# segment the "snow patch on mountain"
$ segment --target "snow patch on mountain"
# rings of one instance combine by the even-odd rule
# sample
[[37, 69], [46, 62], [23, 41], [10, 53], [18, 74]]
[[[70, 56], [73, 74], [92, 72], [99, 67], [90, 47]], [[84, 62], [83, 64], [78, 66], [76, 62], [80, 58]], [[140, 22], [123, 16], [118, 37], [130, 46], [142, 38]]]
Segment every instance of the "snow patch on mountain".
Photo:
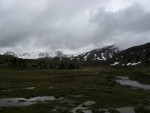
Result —
[[129, 65], [134, 66], [142, 63], [140, 62], [136, 62], [138, 63], [128, 63], [127, 66], [131, 66]]
[[104, 57], [104, 53], [101, 53], [102, 58], [105, 62], [106, 58]]
[[104, 60], [102, 59], [101, 59], [98, 57], [97, 56], [97, 60]]
[[112, 66], [119, 65], [119, 62], [114, 62], [114, 64], [109, 64]]

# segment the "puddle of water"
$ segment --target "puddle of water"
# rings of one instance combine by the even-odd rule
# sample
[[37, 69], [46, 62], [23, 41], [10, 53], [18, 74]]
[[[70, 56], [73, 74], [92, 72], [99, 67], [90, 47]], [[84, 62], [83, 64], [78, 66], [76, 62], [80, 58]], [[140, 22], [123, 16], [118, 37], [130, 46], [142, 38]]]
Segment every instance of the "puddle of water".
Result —
[[22, 88], [28, 90], [32, 90], [36, 88], [34, 87], [29, 87], [25, 88]]
[[124, 107], [120, 108], [117, 108], [117, 112], [118, 111], [121, 113], [135, 113], [134, 109], [131, 107]]
[[115, 76], [117, 79], [115, 81], [120, 84], [122, 85], [126, 85], [131, 86], [135, 88], [143, 89], [146, 90], [150, 90], [150, 85], [144, 84], [138, 83], [140, 82], [130, 80], [129, 77], [119, 76]]
[[53, 96], [44, 96], [42, 97], [35, 97], [27, 99], [25, 98], [6, 98], [0, 99], [0, 106], [3, 107], [9, 107], [22, 106], [26, 106], [38, 103], [38, 102], [42, 102], [55, 100], [55, 97]]
[[[119, 108], [114, 108], [120, 113], [135, 113], [134, 108], [132, 107], [123, 107]], [[104, 110], [105, 112], [106, 113], [110, 113], [109, 110], [110, 109], [98, 109], [100, 110]]]

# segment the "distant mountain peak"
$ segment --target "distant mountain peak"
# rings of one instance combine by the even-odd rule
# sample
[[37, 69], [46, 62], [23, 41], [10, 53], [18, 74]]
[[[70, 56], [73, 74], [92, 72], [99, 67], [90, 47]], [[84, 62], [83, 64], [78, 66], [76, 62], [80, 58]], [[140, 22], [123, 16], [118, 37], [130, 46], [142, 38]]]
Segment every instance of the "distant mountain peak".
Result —
[[114, 55], [115, 54], [116, 54], [120, 51], [119, 48], [114, 45], [110, 45], [112, 46], [107, 46], [99, 49], [95, 49], [88, 52], [82, 54], [75, 57], [74, 58], [73, 60], [75, 60], [79, 62], [98, 61], [102, 62], [107, 60], [108, 59], [112, 58]]

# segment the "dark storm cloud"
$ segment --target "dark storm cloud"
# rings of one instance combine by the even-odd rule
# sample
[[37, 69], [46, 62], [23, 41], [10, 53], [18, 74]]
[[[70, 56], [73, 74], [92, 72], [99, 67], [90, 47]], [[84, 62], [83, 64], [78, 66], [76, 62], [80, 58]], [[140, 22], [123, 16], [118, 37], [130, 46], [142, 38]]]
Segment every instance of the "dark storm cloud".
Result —
[[138, 44], [150, 41], [150, 34], [149, 36], [150, 30], [150, 12], [146, 12], [142, 6], [136, 3], [124, 9], [120, 10], [116, 12], [105, 11], [105, 9], [99, 9], [99, 10], [95, 16], [95, 17], [92, 18], [91, 22], [95, 23], [97, 26], [93, 40], [95, 40], [95, 44], [97, 41], [98, 43], [101, 41], [105, 43], [106, 42], [108, 42], [120, 45], [125, 47], [132, 46], [136, 44]]
[[[1, 0], [0, 3], [0, 47], [3, 49], [8, 49], [20, 51], [32, 51], [41, 49], [46, 51], [49, 50], [56, 50], [60, 49], [68, 51], [66, 52], [80, 51], [92, 48], [101, 47], [105, 45], [113, 44], [117, 44], [121, 47], [127, 47], [138, 44], [144, 43], [150, 41], [149, 35], [150, 33], [150, 14], [148, 8], [143, 8], [142, 3], [134, 3], [135, 0], [125, 0], [127, 1], [119, 0], [62, 0], [64, 1], [58, 0]], [[147, 2], [143, 1], [144, 5]]]
[[82, 33], [83, 29], [87, 27], [88, 26], [83, 17], [83, 20], [82, 17], [82, 12], [80, 15], [80, 11], [84, 10], [89, 5], [87, 4], [85, 5], [85, 0], [83, 0], [84, 2], [78, 2], [71, 0], [63, 0], [65, 1], [61, 2], [58, 0], [45, 0], [45, 2], [40, 2], [43, 0], [38, 0], [38, 4], [36, 0], [30, 0], [32, 4], [28, 4], [25, 0], [20, 1], [16, 0], [12, 0], [10, 3], [8, 0], [2, 0], [0, 6], [0, 39], [0, 46], [3, 47], [13, 47], [17, 45], [23, 44], [23, 46], [29, 46], [33, 47], [44, 46], [50, 47], [51, 49], [68, 48], [75, 48], [80, 47], [85, 44], [84, 43], [82, 44], [81, 36], [84, 37], [89, 34], [87, 33], [84, 35], [85, 32]]

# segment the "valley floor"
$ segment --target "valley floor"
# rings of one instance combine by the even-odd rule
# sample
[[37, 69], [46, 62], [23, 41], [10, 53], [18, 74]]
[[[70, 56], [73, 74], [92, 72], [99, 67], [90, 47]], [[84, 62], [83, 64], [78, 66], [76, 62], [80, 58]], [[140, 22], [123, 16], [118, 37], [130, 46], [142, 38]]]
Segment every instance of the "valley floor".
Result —
[[[128, 86], [122, 86], [113, 80], [115, 76], [128, 76], [131, 80], [135, 80], [142, 84], [146, 84], [150, 85], [150, 67], [123, 68], [98, 67], [87, 68], [76, 70], [39, 70], [41, 71], [33, 70], [25, 70], [21, 71], [9, 70], [0, 70], [0, 105], [1, 105], [1, 100], [5, 98], [24, 98], [28, 99], [33, 97], [52, 96], [56, 99], [52, 100], [48, 100], [44, 103], [40, 101], [32, 105], [26, 106], [17, 106], [13, 107], [8, 106], [0, 106], [0, 112], [1, 113], [70, 113], [71, 110], [87, 101], [93, 103], [93, 105], [87, 105], [88, 109], [90, 109], [95, 113], [100, 113], [99, 109], [105, 109], [125, 107], [131, 107], [136, 108], [136, 113], [149, 113], [148, 108], [149, 110], [150, 104], [150, 90], [146, 90], [135, 88]], [[20, 100], [20, 103], [26, 101], [24, 100]], [[110, 111], [110, 113], [116, 113]], [[142, 110], [142, 112], [139, 111]]]

